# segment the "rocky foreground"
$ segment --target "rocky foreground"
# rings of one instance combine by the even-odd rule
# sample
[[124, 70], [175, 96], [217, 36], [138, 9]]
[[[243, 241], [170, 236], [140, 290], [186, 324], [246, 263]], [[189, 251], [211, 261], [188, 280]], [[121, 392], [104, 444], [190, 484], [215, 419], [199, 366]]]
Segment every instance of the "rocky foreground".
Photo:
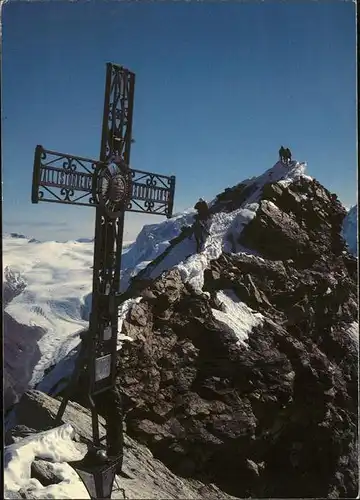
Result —
[[[170, 490], [151, 490], [151, 498], [239, 497], [268, 498], [356, 498], [358, 491], [358, 331], [357, 259], [349, 253], [341, 236], [341, 225], [347, 211], [336, 198], [315, 180], [302, 177], [289, 184], [276, 182], [265, 184], [256, 215], [241, 232], [229, 231], [227, 250], [211, 261], [204, 273], [204, 285], [200, 291], [184, 281], [179, 269], [170, 269], [154, 280], [132, 281], [128, 296], [140, 294], [141, 300], [131, 306], [122, 327], [122, 333], [134, 340], [124, 343], [118, 357], [117, 391], [122, 394], [126, 436], [125, 471], [132, 467], [128, 449], [145, 446], [158, 461], [151, 466], [173, 485]], [[233, 211], [239, 208], [255, 189], [247, 184], [241, 184], [220, 194], [211, 209], [213, 214]], [[17, 422], [38, 430], [36, 414], [49, 404], [37, 393], [26, 393], [16, 408]], [[229, 311], [232, 306], [238, 322], [250, 321], [249, 335], [241, 337], [229, 321]], [[80, 389], [76, 402], [84, 404]], [[171, 244], [174, 249], [180, 240], [178, 236]], [[141, 483], [136, 483], [140, 495], [143, 491]], [[27, 410], [36, 407], [34, 415]], [[145, 454], [140, 460], [144, 468]], [[138, 462], [129, 475], [140, 466]], [[122, 411], [119, 407], [119, 426]]]
[[[196, 499], [205, 497], [211, 499], [231, 500], [231, 496], [223, 493], [214, 484], [204, 484], [196, 480], [179, 478], [168, 469], [165, 465], [155, 458], [148, 448], [125, 434], [123, 475], [117, 477], [117, 483], [114, 487], [112, 498], [140, 499], [159, 498], [175, 499], [180, 498]], [[13, 428], [5, 435], [5, 444], [10, 447], [14, 443], [20, 443], [26, 437], [35, 437], [38, 432], [53, 426], [60, 402], [39, 391], [33, 390], [25, 393], [16, 408], [17, 419], [24, 423]], [[90, 411], [73, 402], [69, 402], [63, 417], [63, 422], [72, 426], [75, 432], [75, 445], [85, 456], [87, 445], [92, 441], [91, 420]], [[31, 465], [31, 477], [39, 481], [44, 487], [61, 483], [64, 479], [63, 474], [55, 468], [51, 460], [36, 458]], [[32, 499], [41, 497], [35, 496], [31, 488], [22, 488], [17, 492], [6, 492], [5, 498], [25, 498]], [[105, 434], [104, 420], [100, 417], [99, 424], [100, 438]]]

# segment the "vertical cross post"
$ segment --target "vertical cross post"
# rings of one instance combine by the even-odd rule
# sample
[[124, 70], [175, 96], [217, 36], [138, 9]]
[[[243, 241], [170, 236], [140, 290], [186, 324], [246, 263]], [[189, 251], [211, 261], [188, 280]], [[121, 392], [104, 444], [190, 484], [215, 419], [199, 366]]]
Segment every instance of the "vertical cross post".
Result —
[[[99, 446], [98, 423], [97, 414], [92, 397], [97, 394], [114, 386], [115, 382], [116, 362], [116, 351], [118, 331], [118, 314], [115, 305], [115, 298], [119, 291], [121, 266], [121, 259], [125, 210], [120, 210], [116, 219], [112, 218], [107, 213], [104, 206], [97, 205], [96, 212], [93, 272], [92, 308], [89, 327], [90, 333], [90, 356], [94, 361], [89, 368], [90, 382], [89, 401], [93, 405], [92, 412], [94, 435], [94, 444]], [[100, 159], [103, 164], [116, 163], [117, 159], [129, 166], [132, 132], [132, 121], [135, 77], [133, 73], [111, 64], [107, 64]], [[100, 363], [107, 365], [110, 370], [110, 379], [106, 377], [102, 378]], [[108, 370], [103, 374], [108, 376]]]

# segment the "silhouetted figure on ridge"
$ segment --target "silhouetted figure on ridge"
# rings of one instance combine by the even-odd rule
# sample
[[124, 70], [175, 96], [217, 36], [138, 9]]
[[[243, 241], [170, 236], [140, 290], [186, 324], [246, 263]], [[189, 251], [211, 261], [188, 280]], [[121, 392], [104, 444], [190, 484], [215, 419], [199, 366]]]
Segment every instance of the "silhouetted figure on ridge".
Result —
[[282, 145], [279, 150], [279, 158], [282, 163], [286, 162], [285, 161], [285, 149]]
[[194, 209], [198, 211], [198, 214], [195, 216], [200, 220], [206, 220], [208, 219], [210, 215], [210, 211], [208, 205], [204, 199], [202, 198], [200, 198], [198, 202], [195, 204]]
[[210, 211], [207, 203], [201, 197], [198, 202], [195, 204], [194, 209], [198, 212], [195, 216], [194, 225], [193, 223], [194, 234], [196, 242], [197, 252], [200, 252], [202, 246], [205, 240], [205, 236], [210, 234], [207, 226], [207, 222], [210, 217]]
[[284, 164], [288, 165], [291, 161], [292, 159], [292, 155], [290, 149], [288, 148], [285, 149], [282, 145], [280, 149], [279, 148], [279, 153], [280, 161]]
[[286, 148], [285, 153], [285, 157], [287, 161], [288, 165], [292, 160], [292, 154], [289, 148]]

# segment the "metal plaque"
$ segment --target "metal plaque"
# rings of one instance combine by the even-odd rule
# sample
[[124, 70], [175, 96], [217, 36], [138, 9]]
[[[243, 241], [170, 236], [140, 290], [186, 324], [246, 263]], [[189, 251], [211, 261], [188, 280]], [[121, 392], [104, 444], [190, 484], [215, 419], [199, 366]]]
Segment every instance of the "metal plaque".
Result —
[[110, 340], [112, 335], [112, 330], [111, 326], [108, 326], [104, 328], [103, 336], [103, 340], [106, 341]]
[[105, 379], [109, 377], [111, 373], [111, 354], [109, 354], [95, 359], [95, 382]]

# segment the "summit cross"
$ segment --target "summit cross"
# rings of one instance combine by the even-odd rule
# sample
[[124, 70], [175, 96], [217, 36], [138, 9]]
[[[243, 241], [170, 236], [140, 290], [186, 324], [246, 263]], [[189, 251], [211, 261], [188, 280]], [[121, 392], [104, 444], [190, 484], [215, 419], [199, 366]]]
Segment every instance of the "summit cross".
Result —
[[[133, 142], [132, 131], [135, 74], [121, 66], [107, 62], [105, 93], [100, 156], [98, 160], [47, 150], [38, 144], [35, 151], [32, 191], [32, 204], [41, 201], [92, 207], [96, 208], [93, 268], [92, 303], [88, 330], [82, 337], [82, 344], [77, 366], [74, 371], [73, 380], [69, 386], [61, 404], [56, 421], [60, 423], [68, 401], [72, 388], [84, 367], [84, 358], [87, 366], [87, 398], [92, 412], [93, 440], [95, 447], [100, 447], [100, 441], [98, 416], [93, 397], [115, 388], [118, 317], [117, 304], [120, 291], [121, 261], [125, 211], [136, 212], [172, 217], [175, 186], [175, 177], [138, 170], [130, 168], [130, 149]], [[115, 446], [109, 434], [111, 426], [107, 421], [107, 449]]]

